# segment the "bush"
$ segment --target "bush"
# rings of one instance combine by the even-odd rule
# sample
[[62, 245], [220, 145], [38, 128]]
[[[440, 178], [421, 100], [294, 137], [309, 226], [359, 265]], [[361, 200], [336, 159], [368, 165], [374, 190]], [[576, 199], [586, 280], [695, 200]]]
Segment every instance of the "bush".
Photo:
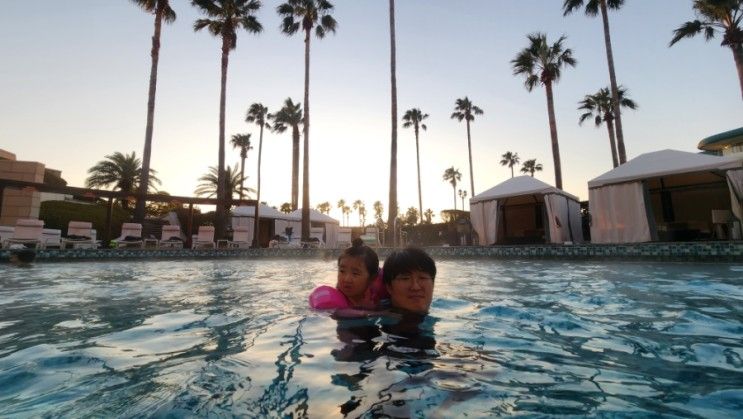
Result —
[[[107, 203], [97, 203], [91, 204], [66, 201], [46, 201], [41, 203], [39, 216], [45, 223], [45, 228], [56, 229], [61, 229], [64, 237], [67, 233], [67, 228], [69, 221], [85, 221], [93, 223], [93, 227], [97, 232], [98, 239], [103, 239], [106, 229], [106, 221]], [[119, 237], [121, 230], [121, 225], [130, 220], [131, 214], [127, 211], [116, 205], [114, 205], [112, 213], [111, 226], [111, 238]]]

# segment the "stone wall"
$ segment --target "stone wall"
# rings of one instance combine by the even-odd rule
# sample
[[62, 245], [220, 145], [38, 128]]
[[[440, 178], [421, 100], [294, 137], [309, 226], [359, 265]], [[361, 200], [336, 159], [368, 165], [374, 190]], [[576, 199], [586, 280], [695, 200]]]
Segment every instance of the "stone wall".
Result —
[[[29, 190], [10, 188], [6, 188], [2, 197], [2, 206], [0, 214], [0, 225], [13, 226], [18, 218], [38, 218], [40, 205], [40, 192], [33, 190]], [[16, 180], [39, 183], [43, 183], [45, 166], [43, 164], [36, 162], [14, 160], [15, 156], [11, 153], [0, 150], [3, 154], [0, 160], [0, 179]]]

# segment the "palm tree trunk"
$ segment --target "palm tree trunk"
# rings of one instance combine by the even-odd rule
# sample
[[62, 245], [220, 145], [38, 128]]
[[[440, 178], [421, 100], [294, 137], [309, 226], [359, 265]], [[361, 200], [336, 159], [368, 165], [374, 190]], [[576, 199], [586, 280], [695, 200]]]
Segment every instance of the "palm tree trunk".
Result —
[[610, 80], [612, 97], [613, 110], [615, 121], [619, 161], [623, 165], [626, 161], [626, 151], [624, 141], [619, 98], [618, 87], [616, 79], [613, 56], [610, 34], [608, 15], [606, 0], [600, 0], [600, 5], [603, 23], [605, 43]]
[[218, 171], [217, 198], [218, 202], [215, 215], [215, 239], [223, 239], [225, 235], [226, 213], [226, 183], [224, 165], [225, 167], [225, 121], [226, 91], [227, 71], [229, 59], [229, 42], [227, 38], [223, 36], [221, 67], [221, 89], [220, 98], [219, 131]]
[[554, 109], [554, 104], [552, 86], [552, 82], [547, 82], [545, 85], [547, 100], [549, 124], [554, 165], [555, 169], [555, 185], [558, 189], [562, 189], [562, 180], [561, 165], [558, 139]]
[[[417, 124], [415, 126], [416, 149], [417, 167], [418, 181], [419, 203], [419, 213], [423, 215], [422, 208], [422, 196], [421, 181], [420, 168], [419, 145], [419, 128]], [[422, 222], [422, 216], [421, 218], [421, 224]]]
[[303, 168], [303, 192], [301, 230], [302, 241], [308, 241], [310, 234], [310, 216], [309, 209], [310, 205], [309, 192], [309, 140], [310, 118], [309, 91], [310, 63], [310, 48], [311, 32], [309, 27], [305, 31], [305, 80], [304, 103], [304, 145]]
[[743, 97], [743, 47], [739, 44], [734, 44], [730, 46], [733, 53], [734, 60], [736, 65], [741, 91]]
[[262, 147], [262, 143], [263, 131], [264, 127], [261, 123], [260, 130], [259, 139], [259, 143], [257, 169], [257, 178], [256, 199], [257, 203], [255, 208], [254, 225], [254, 230], [252, 247], [258, 248], [261, 247], [259, 241], [260, 226], [259, 219], [260, 217], [259, 212], [260, 204], [261, 182], [261, 169]]
[[619, 166], [617, 155], [617, 151], [615, 141], [614, 125], [612, 119], [606, 119], [606, 124], [609, 136], [613, 163], [613, 167], [615, 168]]
[[453, 184], [453, 192], [454, 210], [456, 211], [457, 207], [456, 209], [456, 184]]
[[514, 175], [513, 167], [511, 164], [510, 168], [512, 173], [512, 177], [513, 179]]
[[388, 217], [388, 238], [387, 243], [395, 247], [395, 223], [397, 216], [397, 99], [396, 76], [396, 51], [395, 28], [395, 17], [394, 12], [395, 8], [395, 4], [394, 0], [389, 0], [390, 45], [391, 91], [391, 145], [390, 168], [389, 202]]
[[146, 199], [142, 196], [147, 194], [149, 181], [152, 136], [153, 132], [154, 117], [157, 77], [157, 73], [159, 58], [160, 40], [163, 12], [164, 14], [164, 2], [159, 2], [155, 13], [154, 32], [152, 39], [151, 59], [152, 57], [148, 98], [147, 116], [145, 140], [142, 163], [142, 169], [138, 191], [138, 195], [134, 216], [134, 221], [140, 223], [144, 220]]
[[247, 156], [241, 153], [241, 165], [240, 180], [240, 184], [239, 199], [241, 200], [243, 199], [244, 179], [244, 171], [245, 161]]
[[470, 121], [468, 120], [466, 121], [467, 131], [468, 146], [469, 158], [469, 169], [470, 173], [471, 187], [470, 193], [474, 198], [475, 192], [474, 187], [473, 170], [472, 159], [471, 146], [470, 125]]
[[298, 126], [293, 126], [292, 131], [292, 183], [291, 200], [292, 210], [296, 210], [298, 207], [298, 190], [300, 147], [300, 136]]

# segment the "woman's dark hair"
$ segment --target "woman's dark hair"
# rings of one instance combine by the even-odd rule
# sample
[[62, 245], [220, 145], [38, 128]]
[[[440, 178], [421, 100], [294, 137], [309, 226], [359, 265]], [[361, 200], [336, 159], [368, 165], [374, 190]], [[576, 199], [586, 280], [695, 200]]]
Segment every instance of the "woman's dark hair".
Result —
[[36, 257], [36, 253], [34, 250], [26, 248], [26, 249], [11, 250], [11, 254], [16, 256], [19, 262], [27, 264], [33, 263]]
[[363, 259], [367, 271], [372, 279], [377, 276], [379, 269], [379, 258], [374, 250], [364, 244], [360, 238], [357, 238], [352, 241], [352, 246], [344, 250], [338, 258], [338, 264], [340, 264], [342, 258], [347, 257], [359, 257]]
[[428, 273], [435, 280], [436, 272], [436, 268], [434, 260], [423, 250], [415, 247], [409, 247], [402, 250], [395, 251], [389, 254], [385, 260], [383, 268], [383, 279], [385, 284], [389, 285], [395, 277], [401, 274], [410, 273], [414, 271], [419, 271]]

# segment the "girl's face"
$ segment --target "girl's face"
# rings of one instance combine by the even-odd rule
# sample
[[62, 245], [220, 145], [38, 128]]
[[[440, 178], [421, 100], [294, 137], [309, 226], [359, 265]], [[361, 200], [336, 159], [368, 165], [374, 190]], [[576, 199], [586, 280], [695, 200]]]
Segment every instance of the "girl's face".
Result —
[[341, 259], [338, 266], [337, 281], [337, 288], [348, 298], [353, 301], [358, 300], [363, 298], [369, 283], [369, 274], [364, 263], [363, 258], [347, 256]]

